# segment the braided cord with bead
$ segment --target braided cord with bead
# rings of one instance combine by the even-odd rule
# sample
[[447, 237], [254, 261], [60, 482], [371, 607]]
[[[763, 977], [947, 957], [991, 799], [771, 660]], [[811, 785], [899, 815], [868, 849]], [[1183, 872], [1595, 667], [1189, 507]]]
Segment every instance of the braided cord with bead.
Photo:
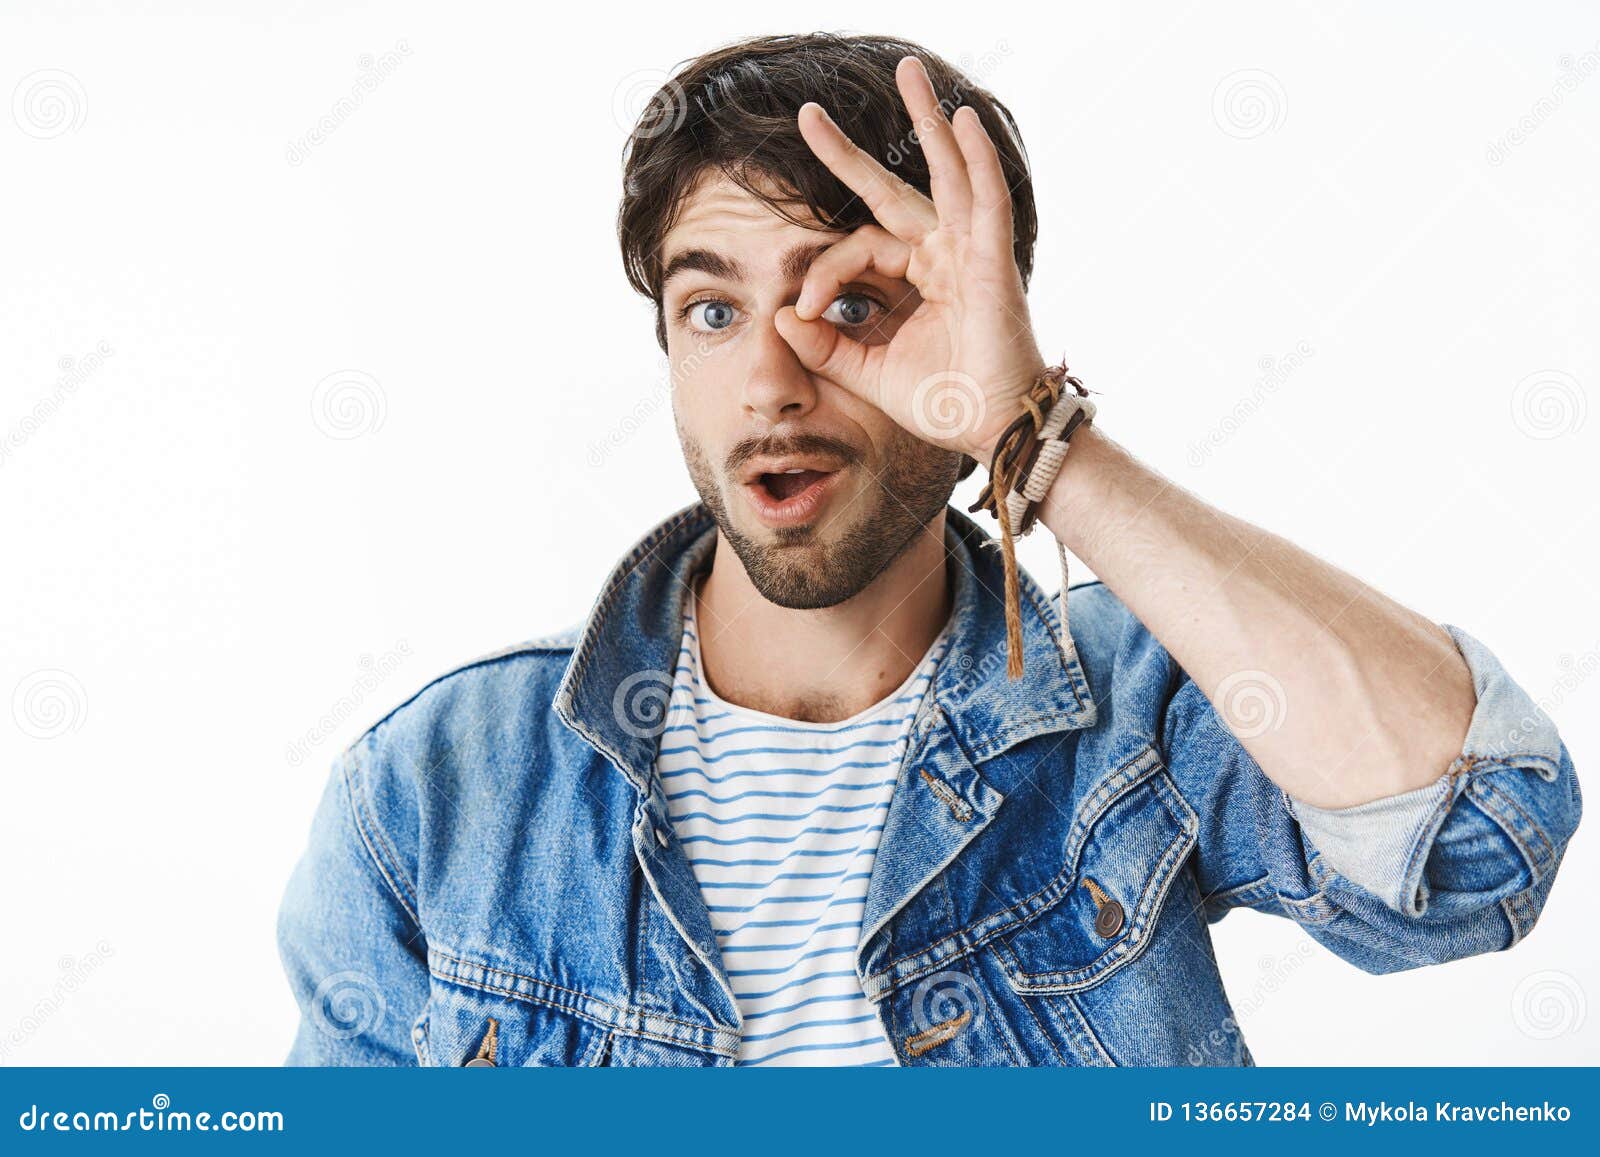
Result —
[[[1019, 577], [1015, 555], [1015, 538], [1028, 534], [1036, 522], [1038, 504], [1062, 467], [1071, 435], [1080, 425], [1093, 419], [1095, 409], [1082, 382], [1062, 365], [1047, 369], [1021, 401], [1025, 412], [1012, 422], [997, 440], [990, 464], [989, 480], [968, 512], [987, 510], [998, 520], [1004, 565], [1008, 679], [1018, 679], [1023, 672]], [[1070, 652], [1073, 647], [1067, 620], [1067, 558], [1064, 546], [1056, 543], [1062, 573], [1061, 608], [1062, 647]], [[1075, 395], [1063, 401], [1062, 393], [1069, 384]]]

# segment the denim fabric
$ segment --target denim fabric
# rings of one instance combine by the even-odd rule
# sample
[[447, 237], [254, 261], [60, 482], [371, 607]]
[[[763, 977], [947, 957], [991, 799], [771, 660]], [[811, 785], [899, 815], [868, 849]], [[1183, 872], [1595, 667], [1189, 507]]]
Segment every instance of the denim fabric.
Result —
[[[1002, 566], [992, 538], [950, 507], [946, 537], [954, 600], [950, 643], [915, 720], [871, 880], [855, 968], [903, 1065], [1250, 1064], [1212, 954], [1208, 925], [1238, 906], [1285, 916], [1354, 965], [1376, 974], [1513, 946], [1535, 923], [1582, 808], [1570, 758], [1553, 729], [1482, 646], [1453, 628], [1480, 695], [1463, 754], [1434, 786], [1362, 809], [1323, 810], [1292, 802], [1264, 776], [1191, 680], [1108, 590], [1094, 583], [1071, 592], [1074, 650], [1062, 650], [1056, 606], [1023, 575], [1025, 677], [1006, 680]], [[581, 628], [481, 659], [433, 682], [374, 726], [337, 760], [304, 857], [290, 882], [278, 923], [282, 957], [304, 1016], [289, 1062], [308, 1064], [731, 1065], [740, 1023], [699, 886], [675, 837], [653, 763], [680, 638], [688, 578], [710, 563], [716, 526], [698, 503], [659, 525], [618, 564]]]

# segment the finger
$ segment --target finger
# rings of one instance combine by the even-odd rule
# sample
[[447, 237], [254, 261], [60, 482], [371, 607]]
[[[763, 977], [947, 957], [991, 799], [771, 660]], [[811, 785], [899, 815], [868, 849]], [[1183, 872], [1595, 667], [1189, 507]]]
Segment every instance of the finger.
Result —
[[807, 321], [800, 319], [791, 307], [783, 307], [774, 317], [775, 326], [801, 362], [809, 371], [837, 384], [876, 407], [875, 368], [882, 358], [882, 347], [869, 347], [850, 338], [829, 322], [819, 320]]
[[818, 104], [810, 101], [801, 107], [797, 119], [803, 138], [820, 161], [864, 202], [880, 225], [912, 245], [938, 226], [938, 217], [931, 201], [890, 172], [851, 141]]
[[839, 294], [842, 287], [870, 269], [890, 278], [905, 278], [909, 265], [912, 248], [881, 227], [866, 224], [830, 247], [815, 258], [808, 270], [795, 305], [795, 311], [802, 321], [817, 319]]
[[897, 85], [910, 117], [929, 170], [932, 199], [941, 222], [965, 228], [971, 213], [973, 195], [964, 157], [951, 126], [939, 101], [925, 67], [916, 56], [907, 56], [900, 61], [896, 73]]
[[983, 126], [975, 110], [967, 105], [956, 110], [953, 122], [955, 136], [965, 159], [972, 190], [973, 208], [970, 232], [983, 255], [991, 259], [1014, 258], [1012, 201], [1010, 190], [996, 147]]

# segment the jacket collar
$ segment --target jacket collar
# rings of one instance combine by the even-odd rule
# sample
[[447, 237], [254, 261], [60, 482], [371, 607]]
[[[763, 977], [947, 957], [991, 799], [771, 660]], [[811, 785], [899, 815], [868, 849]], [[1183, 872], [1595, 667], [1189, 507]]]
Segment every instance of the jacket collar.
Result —
[[[657, 748], [679, 655], [685, 610], [694, 577], [708, 567], [717, 542], [715, 519], [699, 501], [669, 517], [640, 540], [612, 570], [589, 614], [553, 704], [560, 719], [612, 762], [642, 794], [649, 795]], [[1006, 676], [1003, 561], [996, 541], [953, 505], [946, 508], [945, 544], [953, 597], [950, 641], [934, 677], [934, 701], [972, 763], [981, 763], [1034, 736], [1092, 726], [1096, 707], [1074, 648], [1063, 649], [1056, 609], [1027, 572], [1019, 572], [1025, 671], [1015, 682]], [[934, 720], [926, 704], [915, 726], [926, 729]]]

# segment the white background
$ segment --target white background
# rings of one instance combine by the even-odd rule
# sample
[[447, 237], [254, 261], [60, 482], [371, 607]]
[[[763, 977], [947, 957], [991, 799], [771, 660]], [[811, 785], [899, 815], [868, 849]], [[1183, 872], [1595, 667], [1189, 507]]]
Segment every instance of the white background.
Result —
[[[1014, 109], [1031, 152], [1042, 222], [1032, 303], [1042, 342], [1100, 391], [1101, 425], [1152, 464], [1217, 504], [1291, 537], [1407, 603], [1483, 638], [1558, 722], [1582, 773], [1600, 766], [1600, 554], [1596, 548], [1600, 123], [1600, 21], [1591, 5], [1198, 4], [1116, 11], [1104, 4], [556, 5], [316, 4], [6, 4], [0, 24], [0, 330], [0, 1064], [278, 1063], [296, 1017], [275, 953], [274, 914], [334, 754], [395, 702], [459, 661], [580, 619], [612, 563], [646, 528], [694, 497], [679, 455], [649, 309], [624, 284], [612, 231], [624, 130], [667, 67], [737, 35], [822, 28], [893, 32], [962, 63]], [[1287, 922], [1237, 913], [1215, 928], [1218, 953], [1251, 1045], [1262, 1063], [1593, 1063], [1600, 1061], [1594, 817], [1575, 840], [1539, 927], [1518, 950], [1409, 974], [1372, 978], [1331, 957]], [[1023, 557], [1050, 584], [1050, 543], [1035, 535]], [[358, 81], [387, 52], [400, 60], [369, 92]]]

